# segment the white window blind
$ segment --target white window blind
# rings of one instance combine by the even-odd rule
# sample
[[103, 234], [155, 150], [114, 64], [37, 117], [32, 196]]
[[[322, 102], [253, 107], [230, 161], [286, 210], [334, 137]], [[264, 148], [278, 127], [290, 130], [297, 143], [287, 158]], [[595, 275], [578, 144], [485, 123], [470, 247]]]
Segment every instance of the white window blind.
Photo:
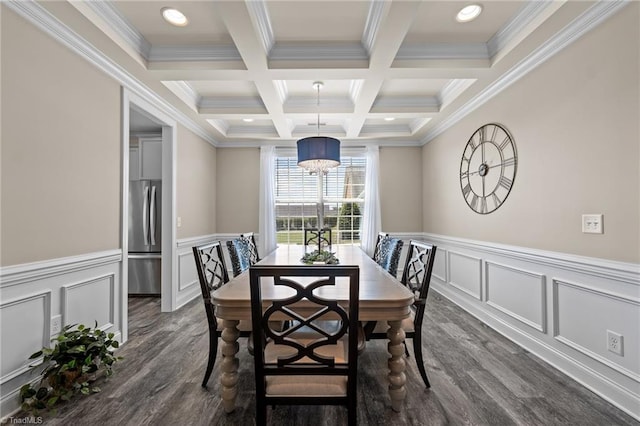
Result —
[[[276, 221], [277, 239], [279, 243], [303, 244], [304, 228], [317, 228], [318, 177], [297, 166], [297, 157], [281, 156], [276, 158], [275, 166], [276, 186], [275, 202], [276, 206]], [[341, 157], [341, 165], [329, 171], [323, 178], [324, 200], [324, 226], [332, 229], [333, 243], [359, 244], [364, 202], [364, 188], [366, 161], [363, 156]]]

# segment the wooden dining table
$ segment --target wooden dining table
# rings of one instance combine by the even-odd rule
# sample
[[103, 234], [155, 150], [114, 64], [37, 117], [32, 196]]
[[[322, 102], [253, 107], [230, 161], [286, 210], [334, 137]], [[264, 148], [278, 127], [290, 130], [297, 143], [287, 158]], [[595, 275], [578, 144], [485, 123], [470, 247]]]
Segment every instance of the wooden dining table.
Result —
[[[388, 349], [390, 357], [387, 364], [389, 396], [393, 410], [399, 412], [406, 395], [405, 382], [406, 384], [404, 352], [404, 344], [405, 333], [400, 327], [402, 320], [410, 316], [410, 307], [415, 299], [412, 292], [370, 258], [366, 253], [357, 246], [349, 245], [333, 245], [332, 250], [342, 265], [357, 265], [360, 269], [359, 304], [359, 321], [388, 321], [389, 327], [387, 334], [389, 340]], [[222, 402], [225, 411], [229, 413], [234, 410], [237, 393], [239, 360], [237, 356], [239, 348], [238, 338], [240, 334], [237, 327], [240, 320], [251, 320], [251, 304], [248, 269], [217, 290], [212, 295], [216, 316], [223, 324], [221, 351], [222, 356], [220, 381]], [[258, 264], [265, 265], [302, 265], [301, 258], [305, 254], [305, 245], [279, 245], [277, 249], [262, 259]], [[263, 298], [268, 299], [269, 292], [277, 298], [277, 291], [271, 283], [270, 288], [263, 287]], [[343, 297], [348, 301], [348, 293]], [[313, 250], [309, 246], [306, 250]]]

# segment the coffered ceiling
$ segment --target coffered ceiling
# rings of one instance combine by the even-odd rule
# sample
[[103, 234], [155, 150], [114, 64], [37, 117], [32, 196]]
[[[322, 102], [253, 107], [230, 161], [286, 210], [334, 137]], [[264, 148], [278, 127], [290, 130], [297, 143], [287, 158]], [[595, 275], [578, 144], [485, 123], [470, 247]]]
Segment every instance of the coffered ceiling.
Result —
[[[183, 103], [198, 114], [198, 122], [219, 146], [231, 146], [278, 142], [286, 144], [307, 136], [319, 134], [340, 138], [346, 144], [359, 145], [369, 140], [388, 145], [422, 145], [551, 56], [589, 28], [610, 2], [520, 1], [482, 1], [483, 13], [473, 22], [459, 23], [455, 18], [458, 11], [470, 2], [451, 1], [367, 0], [287, 0], [167, 1], [146, 0], [142, 1], [78, 1], [70, 3], [134, 58], [151, 77], [160, 81]], [[161, 9], [169, 5], [183, 11], [190, 23], [183, 27], [172, 26], [161, 17]], [[313, 87], [313, 81], [322, 81], [324, 85], [319, 95]]]

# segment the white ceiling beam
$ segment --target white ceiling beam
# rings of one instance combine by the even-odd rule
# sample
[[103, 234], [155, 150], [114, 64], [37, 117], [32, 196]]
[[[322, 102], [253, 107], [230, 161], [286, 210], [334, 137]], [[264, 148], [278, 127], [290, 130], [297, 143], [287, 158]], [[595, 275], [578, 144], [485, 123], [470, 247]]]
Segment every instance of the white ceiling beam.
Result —
[[379, 22], [373, 44], [370, 48], [370, 56], [369, 67], [372, 72], [371, 77], [364, 80], [354, 107], [355, 117], [350, 121], [346, 137], [354, 138], [359, 135], [369, 112], [384, 82], [384, 75], [391, 66], [396, 55], [417, 13], [420, 2], [391, 2], [386, 13], [382, 13]]
[[284, 114], [279, 92], [268, 72], [267, 56], [260, 29], [255, 27], [251, 14], [245, 2], [217, 2], [216, 7], [235, 45], [247, 68], [255, 76], [253, 80], [267, 110], [280, 137], [287, 139], [291, 138], [291, 127]]

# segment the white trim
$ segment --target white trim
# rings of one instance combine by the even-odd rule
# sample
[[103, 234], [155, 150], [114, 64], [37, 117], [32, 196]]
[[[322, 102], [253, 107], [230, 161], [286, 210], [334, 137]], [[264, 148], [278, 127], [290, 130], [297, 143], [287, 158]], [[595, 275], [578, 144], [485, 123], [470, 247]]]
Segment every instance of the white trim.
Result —
[[98, 16], [105, 22], [107, 22], [118, 35], [137, 53], [146, 60], [148, 60], [150, 51], [152, 46], [138, 30], [133, 26], [129, 22], [118, 10], [118, 9], [109, 2], [97, 1], [87, 1], [82, 2], [91, 9]]
[[216, 147], [219, 143], [206, 131], [184, 113], [153, 91], [127, 71], [66, 26], [44, 8], [34, 1], [7, 0], [2, 3], [48, 34], [55, 40], [66, 46], [132, 92], [144, 99], [179, 122], [187, 128]]
[[367, 52], [360, 42], [334, 43], [306, 43], [302, 44], [281, 42], [282, 43], [275, 43], [270, 52], [269, 57], [269, 61], [320, 61], [343, 60], [357, 60], [368, 61], [369, 57]]
[[422, 238], [470, 250], [478, 250], [511, 258], [564, 269], [576, 272], [588, 274], [597, 277], [610, 279], [635, 285], [640, 287], [640, 264], [635, 264], [581, 256], [564, 253], [540, 250], [523, 247], [471, 240], [428, 233], [424, 233]]
[[[15, 305], [38, 299], [44, 299], [43, 326], [43, 336], [42, 347], [50, 347], [51, 339], [51, 315], [52, 293], [50, 289], [36, 293], [30, 294], [4, 302], [0, 304], [0, 310], [8, 306]], [[29, 363], [8, 373], [0, 378], [0, 385], [4, 384], [12, 379], [21, 375], [30, 370], [32, 367]], [[33, 361], [34, 362], [42, 361], [41, 359]]]
[[388, 2], [374, 0], [370, 1], [369, 9], [363, 33], [360, 41], [370, 56], [371, 54], [379, 31], [381, 27], [386, 14], [385, 12], [388, 10]]
[[[483, 301], [483, 290], [482, 263], [482, 259], [478, 257], [469, 255], [462, 252], [448, 250], [447, 255], [447, 275], [449, 279], [448, 284], [453, 287], [471, 296], [479, 301]], [[452, 274], [450, 269], [452, 264], [452, 257], [454, 256], [468, 259], [477, 263], [478, 272], [477, 276], [478, 278], [478, 283], [477, 294], [471, 289], [467, 288], [460, 284], [453, 281], [452, 278]]]
[[0, 287], [7, 287], [54, 276], [96, 267], [103, 265], [120, 262], [122, 259], [122, 251], [118, 249], [61, 258], [15, 265], [0, 268]]
[[638, 395], [624, 388], [606, 376], [538, 338], [519, 329], [493, 313], [487, 310], [472, 300], [461, 297], [445, 285], [433, 280], [430, 287], [444, 297], [450, 300], [499, 333], [569, 376], [604, 399], [636, 419], [640, 420], [640, 414], [638, 410]]
[[221, 234], [210, 234], [201, 236], [185, 238], [177, 240], [176, 245], [177, 248], [180, 249], [209, 243], [217, 240]]
[[[546, 275], [511, 266], [496, 262], [486, 260], [484, 263], [485, 265], [484, 288], [485, 300], [488, 305], [521, 322], [530, 327], [542, 333], [546, 333], [546, 318], [547, 314], [546, 299]], [[540, 314], [541, 322], [537, 323], [520, 315], [519, 315], [503, 306], [496, 303], [490, 300], [490, 276], [489, 272], [490, 266], [492, 266], [500, 268], [539, 279], [540, 305]]]
[[245, 0], [246, 5], [252, 22], [261, 42], [266, 56], [268, 56], [275, 43], [275, 40], [266, 1], [264, 0]]
[[225, 96], [205, 97], [200, 97], [200, 100], [198, 106], [200, 110], [213, 109], [219, 108], [227, 110], [241, 108], [239, 109], [253, 108], [257, 108], [266, 113], [266, 109], [260, 97], [241, 97]]
[[451, 59], [483, 59], [487, 61], [488, 66], [489, 54], [488, 48], [486, 43], [408, 43], [401, 46], [395, 58], [397, 60], [428, 60]]
[[553, 289], [553, 307], [554, 313], [553, 335], [554, 339], [599, 362], [633, 380], [640, 384], [640, 374], [630, 370], [608, 359], [561, 335], [559, 329], [559, 322], [557, 314], [558, 310], [558, 288], [562, 285], [595, 294], [640, 307], [640, 299], [626, 297], [610, 292], [601, 290], [588, 286], [569, 281], [570, 280], [552, 279]]
[[530, 23], [552, 4], [554, 0], [537, 0], [535, 1], [528, 1], [517, 14], [514, 18], [510, 20], [499, 30], [491, 37], [487, 43], [488, 52], [491, 59], [498, 53], [526, 27]]
[[176, 46], [171, 45], [167, 46], [152, 46], [150, 51], [148, 60], [150, 63], [155, 62], [190, 62], [209, 61], [213, 62], [224, 61], [241, 61], [242, 58], [234, 44], [232, 45], [218, 44], [220, 45], [198, 45]]
[[511, 85], [579, 38], [615, 13], [627, 4], [629, 0], [621, 0], [617, 1], [599, 1], [589, 9], [561, 30], [546, 42], [542, 44], [529, 55], [485, 88], [461, 107], [428, 131], [422, 141], [423, 145], [429, 142]]
[[[114, 326], [115, 324], [115, 294], [115, 273], [107, 273], [95, 277], [91, 277], [73, 283], [62, 285], [61, 287], [62, 327], [68, 325], [69, 309], [69, 305], [68, 298], [70, 294], [74, 289], [97, 283], [107, 278], [109, 279], [109, 291], [110, 295], [109, 304], [109, 322], [98, 326], [99, 328], [104, 331]], [[88, 326], [93, 327], [90, 323]]]
[[438, 112], [440, 108], [440, 100], [438, 96], [383, 96], [375, 100], [371, 109], [382, 108], [394, 109], [410, 107], [419, 108], [419, 107], [430, 110], [430, 112]]

